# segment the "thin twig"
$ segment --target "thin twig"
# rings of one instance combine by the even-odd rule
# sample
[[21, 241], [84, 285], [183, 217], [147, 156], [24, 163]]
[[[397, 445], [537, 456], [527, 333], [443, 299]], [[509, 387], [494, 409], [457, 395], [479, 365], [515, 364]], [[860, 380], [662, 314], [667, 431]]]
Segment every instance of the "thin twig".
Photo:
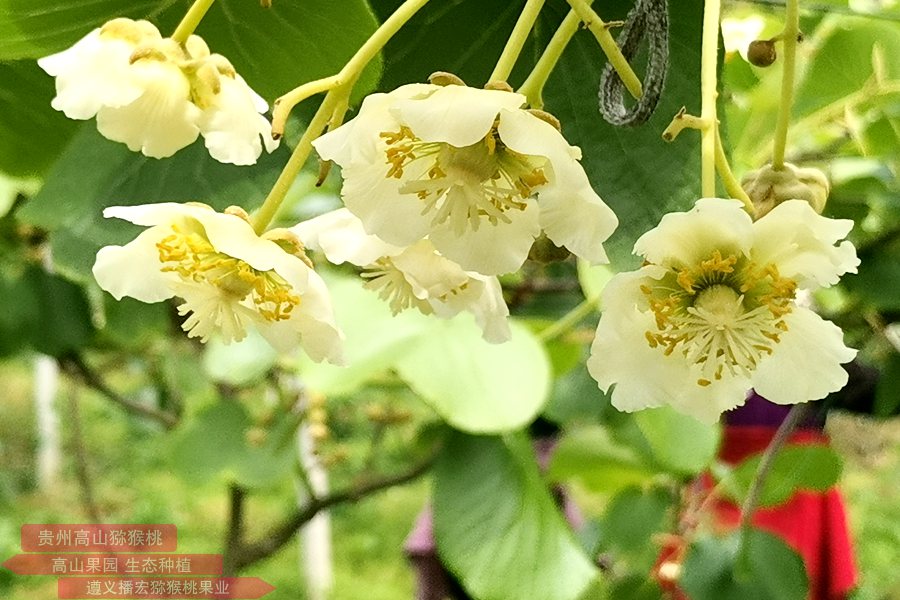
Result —
[[233, 554], [233, 562], [236, 572], [272, 555], [290, 541], [301, 527], [323, 510], [339, 504], [354, 502], [377, 492], [413, 481], [428, 471], [437, 455], [436, 451], [407, 470], [399, 473], [369, 480], [318, 498], [314, 497], [310, 498], [303, 507], [298, 509], [281, 523], [274, 526], [257, 541], [244, 544]]
[[81, 420], [78, 389], [73, 385], [68, 393], [70, 413], [71, 441], [73, 450], [76, 478], [79, 484], [85, 511], [91, 522], [97, 524], [102, 523], [100, 512], [95, 500], [92, 481], [89, 472]]
[[128, 399], [114, 391], [84, 360], [79, 354], [71, 354], [59, 359], [60, 367], [70, 375], [78, 376], [87, 386], [98, 392], [112, 402], [131, 412], [157, 421], [167, 429], [172, 429], [180, 422], [176, 415], [146, 406]]
[[776, 431], [771, 441], [765, 450], [761, 458], [746, 498], [741, 509], [740, 528], [742, 532], [742, 544], [745, 544], [746, 532], [750, 527], [752, 516], [758, 505], [764, 485], [771, 471], [775, 459], [797, 426], [805, 416], [809, 407], [809, 403], [801, 403], [793, 406], [784, 420]]
[[237, 569], [235, 562], [236, 556], [243, 544], [244, 530], [244, 502], [247, 491], [241, 486], [233, 482], [229, 488], [230, 511], [229, 516], [229, 526], [226, 534], [225, 547], [223, 555], [223, 575], [227, 577], [233, 576]]

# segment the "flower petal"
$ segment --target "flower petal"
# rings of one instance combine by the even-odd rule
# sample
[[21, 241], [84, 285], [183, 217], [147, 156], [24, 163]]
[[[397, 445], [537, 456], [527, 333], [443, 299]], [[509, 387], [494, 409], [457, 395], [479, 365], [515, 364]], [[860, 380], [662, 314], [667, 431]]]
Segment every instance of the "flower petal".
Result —
[[711, 198], [699, 199], [691, 211], [665, 214], [657, 227], [642, 235], [635, 243], [634, 252], [652, 263], [678, 266], [698, 264], [702, 260], [707, 259], [713, 250], [719, 250], [723, 254], [737, 252], [747, 255], [753, 242], [753, 226], [751, 218], [743, 209], [740, 201]]
[[840, 365], [853, 360], [857, 351], [844, 346], [842, 330], [832, 323], [823, 319], [810, 310], [795, 306], [793, 311], [783, 318], [788, 328], [775, 348], [773, 354], [760, 363], [753, 376], [753, 386], [760, 395], [778, 404], [792, 404], [820, 399], [841, 388], [847, 383], [848, 374]]
[[444, 142], [456, 147], [466, 147], [483, 139], [493, 125], [498, 113], [504, 108], [515, 109], [525, 105], [525, 97], [519, 94], [495, 90], [485, 90], [456, 85], [433, 86], [433, 91], [427, 98], [421, 99], [416, 98], [397, 101], [392, 111], [398, 120], [409, 127], [418, 139], [428, 142]]
[[523, 211], [509, 211], [510, 223], [500, 222], [494, 225], [486, 220], [482, 221], [477, 231], [467, 231], [462, 237], [454, 231], [448, 222], [436, 227], [429, 236], [432, 242], [441, 254], [457, 263], [466, 271], [473, 271], [486, 275], [497, 275], [517, 270], [525, 261], [533, 241], [540, 233], [540, 210], [535, 202], [528, 202]]
[[179, 279], [175, 273], [162, 271], [156, 243], [171, 233], [167, 228], [153, 227], [143, 232], [125, 246], [108, 246], [101, 248], [96, 257], [92, 272], [100, 287], [110, 293], [118, 300], [128, 296], [147, 303], [159, 302], [174, 297], [171, 285]]
[[144, 92], [138, 99], [127, 105], [119, 107], [104, 106], [97, 112], [97, 126], [100, 133], [109, 139], [124, 143], [133, 151], [140, 151], [148, 157], [165, 158], [192, 143], [199, 135], [198, 121], [201, 115], [200, 109], [190, 102], [190, 84], [179, 68], [171, 63], [148, 59], [135, 62], [131, 68], [132, 77], [143, 87]]
[[295, 233], [307, 248], [322, 251], [331, 263], [338, 264], [346, 262], [362, 267], [370, 265], [380, 258], [393, 256], [403, 252], [404, 248], [386, 243], [377, 237], [366, 233], [361, 221], [345, 208], [332, 211], [300, 223], [290, 229]]
[[[214, 104], [203, 111], [198, 123], [199, 127], [211, 156], [220, 162], [239, 165], [254, 165], [262, 151], [264, 142], [267, 153], [278, 147], [278, 141], [272, 138], [271, 125], [265, 117], [260, 114], [258, 101], [262, 99], [249, 87], [239, 74], [233, 77], [220, 76], [220, 92], [216, 94]], [[263, 100], [263, 112], [267, 109]]]
[[840, 276], [847, 272], [856, 273], [860, 261], [851, 242], [845, 241], [836, 246], [837, 242], [846, 237], [853, 225], [853, 221], [845, 219], [839, 220], [827, 218], [817, 214], [807, 202], [800, 200], [789, 200], [778, 205], [770, 212], [753, 224], [754, 235], [753, 258], [760, 264], [775, 263], [780, 275], [794, 280], [804, 287], [825, 287], [837, 283]]

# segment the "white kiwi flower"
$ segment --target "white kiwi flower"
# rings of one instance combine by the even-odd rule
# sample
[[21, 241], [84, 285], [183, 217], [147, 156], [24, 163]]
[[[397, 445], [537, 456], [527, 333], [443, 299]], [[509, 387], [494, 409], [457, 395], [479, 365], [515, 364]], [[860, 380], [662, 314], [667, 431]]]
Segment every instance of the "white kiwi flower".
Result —
[[267, 103], [253, 91], [223, 56], [211, 53], [201, 37], [192, 34], [183, 45], [163, 36], [150, 22], [118, 18], [92, 31], [68, 49], [38, 60], [39, 67], [56, 78], [56, 95], [51, 105], [73, 119], [86, 120], [96, 116], [98, 130], [105, 137], [154, 158], [164, 158], [191, 144], [201, 135], [212, 157], [221, 162], [242, 165], [255, 164], [264, 147], [269, 153], [279, 145], [271, 136], [271, 126], [263, 114], [267, 109]]
[[328, 260], [336, 264], [348, 262], [362, 268], [366, 288], [376, 291], [383, 300], [387, 301], [395, 315], [408, 308], [414, 308], [427, 315], [450, 318], [464, 311], [471, 313], [482, 330], [484, 339], [493, 343], [506, 342], [510, 337], [508, 313], [498, 278], [465, 271], [457, 264], [438, 253], [428, 239], [419, 240], [407, 247], [394, 246], [366, 233], [360, 220], [346, 209], [339, 209], [301, 223], [290, 229], [307, 248], [322, 251]]
[[602, 244], [618, 225], [613, 211], [595, 194], [580, 163], [580, 149], [569, 145], [554, 125], [522, 107], [526, 97], [512, 92], [478, 89], [457, 85], [410, 84], [386, 94], [373, 94], [366, 98], [357, 117], [341, 127], [318, 138], [313, 144], [322, 158], [340, 164], [344, 181], [341, 195], [348, 209], [362, 220], [365, 231], [401, 248], [427, 237], [441, 255], [468, 270], [491, 276], [514, 271], [522, 265], [535, 238], [543, 231], [552, 242], [591, 262], [607, 262]]
[[852, 227], [852, 221], [828, 219], [817, 214], [806, 201], [792, 200], [782, 203], [754, 223], [738, 201], [701, 198], [691, 211], [665, 215], [658, 226], [638, 239], [633, 250], [645, 260], [640, 270], [618, 274], [607, 284], [603, 294], [603, 311], [588, 363], [589, 371], [605, 392], [612, 388], [612, 404], [628, 412], [667, 404], [704, 422], [715, 422], [722, 412], [743, 404], [750, 387], [774, 403], [791, 404], [820, 399], [846, 385], [848, 375], [840, 365], [853, 359], [857, 351], [844, 346], [842, 330], [796, 302], [796, 292], [834, 285], [842, 274], [855, 271], [859, 263], [853, 245], [844, 239]]
[[103, 216], [120, 218], [148, 228], [125, 246], [106, 246], [98, 252], [92, 272], [100, 286], [118, 299], [128, 296], [147, 303], [160, 302], [177, 296], [182, 299], [178, 312], [187, 317], [182, 326], [190, 337], [198, 337], [204, 342], [216, 335], [226, 343], [243, 340], [249, 327], [255, 327], [276, 350], [287, 353], [301, 346], [313, 360], [342, 363], [342, 334], [335, 323], [329, 294], [322, 279], [311, 267], [299, 241], [287, 230], [273, 230], [258, 236], [241, 208], [233, 207], [222, 214], [203, 204], [161, 203], [137, 206], [120, 206], [105, 208]]

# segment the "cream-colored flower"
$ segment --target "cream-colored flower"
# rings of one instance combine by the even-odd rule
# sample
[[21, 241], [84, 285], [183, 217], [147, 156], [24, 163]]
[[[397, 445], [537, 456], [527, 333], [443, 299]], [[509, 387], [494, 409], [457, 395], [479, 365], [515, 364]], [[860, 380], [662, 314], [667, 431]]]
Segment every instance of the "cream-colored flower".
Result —
[[627, 412], [667, 404], [702, 421], [714, 422], [722, 412], [743, 404], [750, 387], [774, 403], [791, 404], [822, 398], [846, 385], [847, 374], [840, 365], [853, 359], [857, 351], [845, 347], [841, 330], [795, 302], [796, 291], [833, 285], [843, 273], [855, 272], [859, 262], [851, 242], [843, 240], [852, 227], [852, 221], [823, 218], [802, 200], [784, 202], [754, 223], [738, 201], [702, 198], [690, 212], [666, 214], [656, 228], [643, 235], [635, 244], [635, 253], [645, 258], [645, 265], [636, 271], [616, 275], [604, 290], [602, 315], [588, 363], [589, 371], [605, 391], [612, 387], [612, 404]]
[[440, 253], [467, 270], [493, 276], [518, 269], [525, 260], [535, 237], [543, 230], [553, 242], [594, 263], [607, 261], [602, 245], [618, 224], [615, 216], [593, 190], [580, 163], [580, 149], [570, 146], [554, 126], [522, 108], [526, 99], [520, 94], [452, 85], [411, 84], [387, 94], [369, 95], [355, 119], [313, 142], [321, 157], [340, 164], [344, 179], [342, 195], [347, 208], [362, 220], [365, 230], [394, 245], [406, 247], [427, 236]]
[[507, 319], [509, 313], [497, 278], [463, 270], [459, 265], [440, 255], [428, 239], [423, 239], [406, 248], [392, 245], [366, 233], [360, 220], [346, 209], [340, 209], [301, 223], [291, 229], [308, 248], [321, 250], [330, 261], [336, 264], [348, 262], [364, 269], [362, 276], [367, 280], [364, 286], [377, 292], [381, 298], [388, 302], [394, 314], [409, 308], [415, 308], [424, 314], [434, 314], [439, 317], [450, 318], [464, 311], [472, 313], [486, 340], [493, 343], [505, 342], [511, 337]]
[[254, 164], [264, 148], [270, 153], [279, 144], [271, 137], [271, 126], [262, 114], [267, 110], [266, 103], [245, 82], [224, 57], [211, 53], [202, 38], [191, 35], [183, 46], [162, 36], [152, 23], [121, 18], [113, 20], [94, 30], [65, 51], [41, 59], [37, 62], [47, 73], [55, 77], [57, 94], [51, 105], [73, 119], [89, 119], [96, 116], [98, 129], [108, 139], [124, 143], [132, 150], [156, 158], [168, 157], [203, 136], [211, 155], [220, 162], [242, 165]]
[[207, 206], [198, 204], [161, 203], [139, 206], [106, 208], [103, 216], [120, 218], [149, 228], [125, 246], [106, 246], [98, 252], [93, 272], [100, 286], [118, 299], [128, 296], [150, 304], [177, 296], [183, 300], [178, 310], [186, 319], [182, 326], [190, 337], [199, 337], [203, 342], [218, 335], [226, 343], [243, 340], [249, 327], [254, 326], [280, 352], [289, 352], [301, 345], [314, 361], [342, 362], [342, 335], [335, 324], [329, 294], [322, 279], [308, 266], [299, 241], [289, 231], [277, 230], [258, 236], [239, 208], [219, 213]]

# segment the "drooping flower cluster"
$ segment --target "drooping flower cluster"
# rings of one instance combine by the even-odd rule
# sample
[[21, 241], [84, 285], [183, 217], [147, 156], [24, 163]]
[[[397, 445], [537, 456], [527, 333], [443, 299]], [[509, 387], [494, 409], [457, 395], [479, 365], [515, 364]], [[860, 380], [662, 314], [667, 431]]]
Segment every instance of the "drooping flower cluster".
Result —
[[842, 241], [852, 227], [852, 221], [828, 219], [817, 214], [806, 201], [785, 201], [754, 223], [738, 201], [701, 198], [690, 212], [666, 214], [658, 226], [637, 240], [634, 251], [646, 260], [640, 270], [618, 274], [608, 284], [603, 295], [603, 311], [587, 367], [604, 392], [612, 387], [612, 403], [621, 410], [630, 411], [667, 404], [702, 421], [714, 422], [722, 412], [743, 404], [750, 387], [774, 403], [791, 404], [822, 398], [846, 385], [847, 373], [839, 366], [853, 359], [857, 352], [844, 346], [841, 329], [795, 302], [797, 290], [833, 286], [844, 273], [855, 272], [859, 262], [851, 242]]
[[261, 237], [256, 234], [240, 208], [233, 208], [223, 214], [201, 204], [160, 203], [140, 206], [106, 208], [103, 216], [120, 218], [149, 228], [125, 246], [106, 246], [98, 254], [92, 271], [100, 286], [118, 299], [127, 296], [149, 303], [163, 301], [176, 296], [183, 299], [178, 312], [187, 317], [182, 326], [190, 337], [198, 337], [204, 342], [216, 335], [227, 342], [243, 340], [252, 325], [279, 351], [288, 352], [301, 345], [314, 361], [342, 362], [342, 334], [335, 324], [328, 292], [323, 281], [308, 265], [300, 242], [287, 230], [271, 230]]
[[592, 262], [607, 261], [602, 245], [618, 224], [615, 215], [594, 192], [580, 163], [580, 150], [568, 144], [555, 126], [523, 108], [526, 97], [512, 92], [477, 89], [457, 85], [409, 84], [386, 94], [374, 94], [367, 97], [355, 119], [313, 142], [321, 157], [340, 164], [344, 181], [342, 195], [347, 208], [361, 220], [365, 231], [397, 247], [408, 247], [427, 237], [438, 253], [466, 270], [490, 276], [514, 271], [522, 265], [534, 240], [543, 230], [551, 241]]
[[212, 53], [200, 37], [191, 35], [183, 45], [163, 36], [150, 22], [118, 18], [91, 32], [67, 50], [41, 59], [37, 62], [47, 73], [55, 77], [57, 94], [51, 105], [70, 118], [84, 120], [96, 117], [98, 130], [109, 139], [127, 144], [128, 148], [154, 158], [167, 158], [202, 135], [212, 157], [221, 162], [242, 165], [255, 164], [264, 147], [269, 153], [278, 146], [272, 137], [270, 124], [262, 114], [267, 110], [266, 102], [252, 90], [224, 56]]
[[382, 299], [387, 301], [395, 315], [404, 309], [414, 308], [427, 315], [449, 318], [465, 311], [473, 314], [487, 341], [495, 343], [507, 341], [511, 336], [507, 318], [509, 313], [497, 278], [463, 270], [459, 265], [440, 255], [428, 239], [423, 239], [405, 248], [392, 245], [366, 233], [359, 219], [345, 209], [340, 209], [301, 223], [292, 229], [306, 247], [322, 251], [330, 262], [337, 264], [348, 262], [364, 269], [362, 276], [366, 280], [365, 287], [376, 291]]

